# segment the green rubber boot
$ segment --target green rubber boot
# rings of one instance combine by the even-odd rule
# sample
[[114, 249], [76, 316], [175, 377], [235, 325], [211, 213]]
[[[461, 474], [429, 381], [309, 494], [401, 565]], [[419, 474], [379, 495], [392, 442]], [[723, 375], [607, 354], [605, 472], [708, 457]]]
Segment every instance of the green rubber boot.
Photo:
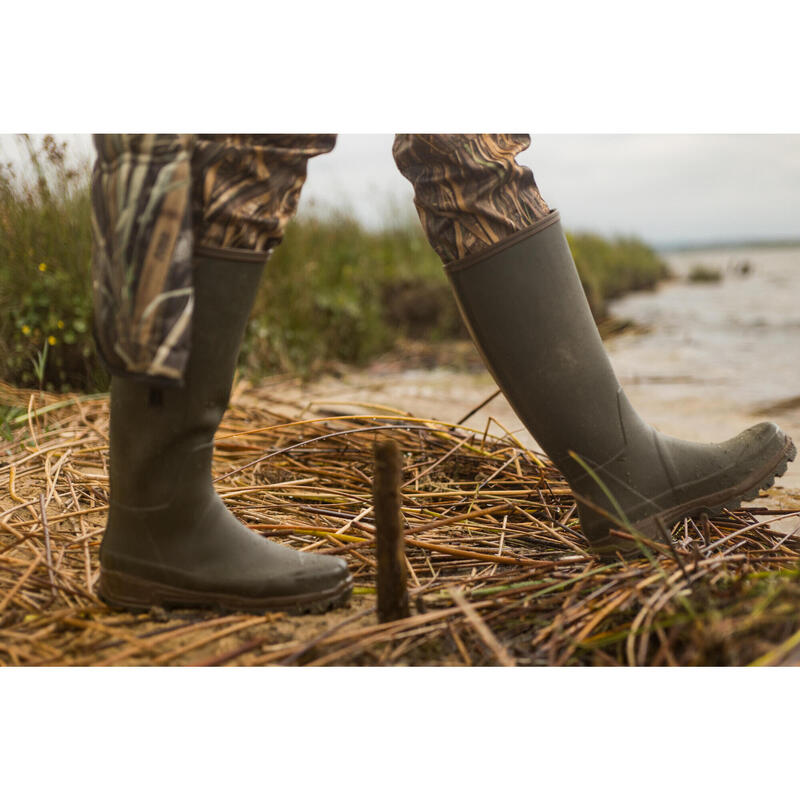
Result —
[[322, 612], [348, 599], [353, 583], [343, 559], [295, 551], [269, 541], [238, 522], [215, 493], [211, 476], [213, 437], [227, 407], [238, 351], [264, 264], [201, 258], [194, 260], [195, 305], [190, 356], [183, 388], [155, 388], [144, 382], [114, 377], [111, 392], [110, 473], [110, 509], [100, 555], [99, 595], [111, 605], [137, 609], [160, 607], [210, 607], [222, 610], [259, 612], [275, 610]]
[[[487, 365], [518, 416], [565, 477], [576, 495], [582, 529], [593, 551], [604, 556], [642, 552], [629, 538], [614, 536], [612, 529], [625, 530], [627, 520], [642, 537], [663, 541], [662, 529], [685, 517], [737, 508], [741, 501], [751, 499], [783, 473], [797, 452], [790, 438], [773, 423], [761, 423], [720, 444], [696, 444], [663, 435], [642, 420], [633, 409], [615, 376], [587, 302], [556, 211], [533, 226], [485, 250], [446, 267], [467, 325]], [[577, 455], [597, 476], [593, 477], [573, 454]]]

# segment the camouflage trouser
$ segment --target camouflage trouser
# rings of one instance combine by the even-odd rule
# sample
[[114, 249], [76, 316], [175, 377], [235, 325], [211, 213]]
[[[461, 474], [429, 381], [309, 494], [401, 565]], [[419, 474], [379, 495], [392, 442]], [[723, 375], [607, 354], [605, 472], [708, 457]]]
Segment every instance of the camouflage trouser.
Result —
[[[332, 151], [337, 137], [329, 134], [293, 134], [143, 135], [95, 135], [98, 156], [93, 172], [93, 200], [95, 333], [100, 353], [112, 373], [144, 376], [152, 380], [180, 381], [188, 358], [192, 304], [191, 255], [223, 256], [232, 260], [263, 261], [281, 239], [297, 208], [309, 158]], [[395, 136], [393, 152], [398, 168], [414, 187], [417, 211], [429, 242], [445, 264], [475, 253], [530, 225], [549, 213], [529, 169], [516, 163], [516, 156], [531, 144], [528, 135], [432, 135], [408, 134]]]
[[464, 134], [442, 135], [403, 134], [395, 137], [393, 148], [394, 159], [402, 174], [412, 183], [415, 193], [415, 204], [427, 239], [445, 264], [481, 250], [532, 224], [549, 213], [549, 209], [540, 195], [531, 170], [518, 164], [515, 157], [530, 145], [529, 135], [497, 134]]

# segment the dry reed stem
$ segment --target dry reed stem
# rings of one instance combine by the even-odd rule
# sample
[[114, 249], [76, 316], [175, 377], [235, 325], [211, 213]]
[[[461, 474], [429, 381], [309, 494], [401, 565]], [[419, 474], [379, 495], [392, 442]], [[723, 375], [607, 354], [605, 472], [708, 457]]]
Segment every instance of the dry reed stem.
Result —
[[[323, 617], [292, 618], [281, 614], [216, 616], [206, 610], [134, 615], [111, 611], [94, 594], [99, 548], [108, 507], [108, 399], [32, 395], [0, 386], [0, 397], [12, 397], [19, 408], [11, 439], [0, 452], [0, 519], [0, 663], [7, 664], [312, 664], [723, 664], [782, 663], [795, 657], [800, 589], [797, 534], [777, 534], [757, 513], [772, 521], [776, 512], [755, 508], [674, 526], [672, 547], [653, 547], [654, 557], [600, 565], [587, 553], [569, 486], [545, 458], [529, 451], [492, 419], [481, 429], [413, 417], [398, 409], [365, 405], [366, 413], [308, 419], [287, 417], [255, 403], [254, 396], [239, 391], [218, 435], [214, 463], [216, 487], [233, 513], [260, 533], [290, 547], [336, 553], [348, 560], [356, 585], [352, 608]], [[402, 454], [405, 558], [415, 615], [395, 623], [377, 624], [374, 611], [376, 573], [371, 451], [377, 435], [394, 438]]]
[[450, 589], [449, 594], [464, 614], [471, 625], [477, 632], [495, 656], [499, 664], [503, 666], [515, 666], [515, 662], [472, 606], [466, 601], [462, 593], [456, 589]]

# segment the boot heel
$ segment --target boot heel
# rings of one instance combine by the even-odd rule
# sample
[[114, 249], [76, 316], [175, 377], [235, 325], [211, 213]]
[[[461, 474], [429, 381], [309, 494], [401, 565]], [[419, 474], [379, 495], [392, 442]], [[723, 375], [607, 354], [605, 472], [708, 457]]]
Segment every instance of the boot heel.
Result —
[[101, 567], [97, 588], [97, 593], [101, 600], [111, 607], [117, 609], [145, 612], [156, 606], [167, 607], [170, 603], [164, 592], [158, 592], [159, 588], [165, 588], [151, 582]]

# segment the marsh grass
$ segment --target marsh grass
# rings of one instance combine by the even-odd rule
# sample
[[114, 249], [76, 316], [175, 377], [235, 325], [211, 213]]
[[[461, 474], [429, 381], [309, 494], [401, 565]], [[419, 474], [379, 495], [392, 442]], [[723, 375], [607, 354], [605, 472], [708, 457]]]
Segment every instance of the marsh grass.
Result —
[[[313, 214], [298, 219], [289, 227], [284, 242], [271, 257], [255, 304], [242, 353], [241, 365], [253, 379], [278, 371], [311, 375], [334, 362], [362, 364], [392, 348], [401, 337], [434, 341], [467, 336], [438, 257], [429, 246], [416, 219], [387, 206], [384, 229], [368, 230], [347, 213]], [[90, 192], [90, 165], [70, 166], [66, 145], [47, 135], [39, 145], [22, 136], [29, 160], [22, 171], [0, 164], [0, 346], [0, 379], [17, 386], [54, 391], [104, 391], [109, 378], [101, 367], [92, 340]], [[606, 301], [627, 291], [653, 287], [667, 272], [664, 264], [652, 249], [639, 240], [622, 238], [611, 241], [593, 234], [570, 234], [569, 239], [595, 318], [606, 317]]]
[[244, 350], [245, 363], [253, 370], [312, 373], [331, 361], [361, 364], [391, 348], [399, 337], [426, 337], [434, 340], [462, 334], [459, 315], [439, 259], [427, 243], [418, 224], [389, 224], [380, 231], [368, 231], [349, 215], [337, 214], [324, 218], [307, 218], [291, 223], [282, 245], [272, 255], [253, 313]]
[[97, 360], [90, 334], [92, 313], [90, 282], [91, 249], [89, 173], [87, 164], [72, 169], [68, 164], [66, 146], [46, 135], [38, 147], [28, 135], [20, 139], [27, 149], [30, 178], [20, 175], [8, 164], [0, 165], [0, 333], [0, 373], [4, 379], [22, 386], [64, 390], [103, 386], [106, 380]]
[[599, 320], [607, 317], [607, 302], [628, 292], [653, 289], [660, 281], [669, 277], [668, 267], [655, 251], [637, 237], [619, 237], [608, 239], [592, 233], [568, 233], [567, 238], [586, 293], [595, 318]]

